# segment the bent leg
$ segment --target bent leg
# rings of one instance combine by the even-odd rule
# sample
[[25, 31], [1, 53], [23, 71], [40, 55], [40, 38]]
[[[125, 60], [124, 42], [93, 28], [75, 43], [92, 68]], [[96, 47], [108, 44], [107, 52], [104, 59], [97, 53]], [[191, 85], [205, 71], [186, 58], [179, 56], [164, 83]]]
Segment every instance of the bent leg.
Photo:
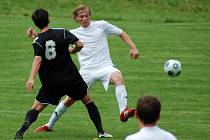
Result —
[[125, 88], [123, 77], [121, 73], [117, 71], [113, 73], [112, 73], [110, 77], [110, 83], [111, 83], [115, 84], [116, 88], [115, 89], [116, 98], [119, 106], [120, 113], [122, 113], [127, 107], [127, 92]]
[[56, 123], [60, 118], [67, 110], [69, 106], [71, 106], [74, 102], [75, 101], [71, 98], [67, 96], [66, 97], [63, 101], [61, 101], [52, 114], [50, 119], [49, 119], [48, 123], [42, 126], [35, 129], [34, 131], [37, 132], [41, 132], [52, 131], [53, 128]]
[[48, 128], [51, 129], [53, 128], [55, 124], [63, 114], [67, 111], [68, 107], [70, 107], [75, 101], [71, 98], [69, 96], [65, 96], [67, 97], [62, 101], [61, 101], [54, 111], [52, 115], [47, 124]]
[[113, 73], [112, 73], [110, 78], [110, 82], [114, 83], [116, 87], [115, 90], [117, 101], [119, 106], [120, 114], [120, 118], [121, 122], [126, 122], [129, 118], [134, 116], [135, 110], [135, 108], [127, 108], [127, 91], [126, 91], [124, 83], [122, 74], [119, 72], [115, 72]]
[[39, 103], [41, 102], [35, 101], [34, 102], [31, 109], [28, 111], [27, 112], [25, 118], [25, 119], [22, 125], [17, 131], [15, 137], [15, 139], [22, 138], [23, 138], [23, 136], [25, 132], [33, 122], [35, 122], [38, 116], [39, 112], [40, 112], [48, 105], [44, 104]]

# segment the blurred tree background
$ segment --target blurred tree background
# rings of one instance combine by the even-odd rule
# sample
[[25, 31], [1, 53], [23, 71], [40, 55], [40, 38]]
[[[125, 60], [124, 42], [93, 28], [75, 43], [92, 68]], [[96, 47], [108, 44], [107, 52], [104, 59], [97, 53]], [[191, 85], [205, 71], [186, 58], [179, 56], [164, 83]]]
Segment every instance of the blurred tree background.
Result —
[[95, 0], [37, 0], [6, 0], [0, 2], [0, 15], [7, 15], [26, 16], [30, 16], [33, 10], [40, 7], [45, 8], [50, 12], [51, 16], [56, 17], [61, 17], [67, 18], [71, 17], [71, 13], [74, 8], [79, 4], [85, 4], [89, 6], [92, 10], [94, 19], [119, 20], [127, 21], [129, 20], [141, 22], [205, 22], [210, 21], [210, 0]]

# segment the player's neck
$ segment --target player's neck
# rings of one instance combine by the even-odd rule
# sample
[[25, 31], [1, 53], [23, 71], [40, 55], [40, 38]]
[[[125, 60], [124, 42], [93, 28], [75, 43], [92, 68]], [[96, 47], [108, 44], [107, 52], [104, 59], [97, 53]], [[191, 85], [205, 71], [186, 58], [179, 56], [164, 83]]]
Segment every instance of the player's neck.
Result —
[[144, 125], [144, 127], [153, 127], [157, 124], [146, 124], [148, 125]]
[[39, 31], [43, 32], [42, 33], [47, 31], [49, 28], [47, 25], [46, 27], [45, 27]]
[[157, 124], [155, 123], [149, 124], [145, 124], [141, 121], [139, 121], [138, 124], [139, 128], [148, 127], [153, 127]]

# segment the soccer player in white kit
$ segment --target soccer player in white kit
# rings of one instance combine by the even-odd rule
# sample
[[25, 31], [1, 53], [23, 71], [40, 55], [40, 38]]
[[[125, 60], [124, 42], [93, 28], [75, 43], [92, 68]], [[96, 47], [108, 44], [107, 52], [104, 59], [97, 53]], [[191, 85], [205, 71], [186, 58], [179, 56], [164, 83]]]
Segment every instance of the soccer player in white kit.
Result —
[[[77, 28], [69, 31], [79, 38], [84, 45], [83, 49], [77, 54], [80, 65], [80, 73], [87, 84], [89, 88], [98, 80], [103, 84], [105, 90], [109, 90], [108, 89], [109, 84], [113, 84], [116, 86], [115, 91], [116, 96], [119, 107], [120, 115], [120, 120], [125, 123], [128, 119], [134, 115], [135, 109], [127, 107], [127, 92], [125, 88], [123, 77], [120, 71], [116, 68], [114, 66], [110, 57], [107, 36], [112, 35], [117, 35], [129, 46], [130, 50], [130, 54], [132, 59], [137, 59], [139, 55], [138, 50], [135, 45], [127, 34], [119, 28], [103, 20], [101, 21], [91, 21], [91, 11], [87, 6], [83, 5], [79, 5], [73, 12], [74, 19], [81, 25]], [[39, 132], [51, 130], [55, 123], [66, 110], [68, 106], [68, 102], [72, 101], [67, 97], [56, 107], [55, 112], [63, 112], [59, 114], [53, 113], [49, 122], [45, 125], [36, 129], [35, 131]], [[102, 137], [110, 137], [105, 135]]]
[[166, 131], [158, 127], [156, 123], [160, 118], [161, 105], [160, 101], [156, 98], [151, 96], [142, 96], [138, 101], [136, 107], [136, 111], [135, 115], [140, 129], [137, 133], [130, 135], [125, 138], [125, 140], [177, 140], [175, 136], [169, 132]]

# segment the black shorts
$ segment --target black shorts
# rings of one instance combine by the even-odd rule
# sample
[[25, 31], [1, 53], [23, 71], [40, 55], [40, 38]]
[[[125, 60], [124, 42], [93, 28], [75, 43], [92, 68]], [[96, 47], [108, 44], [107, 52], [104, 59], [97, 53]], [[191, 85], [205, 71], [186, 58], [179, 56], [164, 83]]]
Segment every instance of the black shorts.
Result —
[[46, 104], [58, 105], [61, 98], [66, 95], [70, 97], [75, 100], [80, 100], [84, 98], [87, 94], [87, 85], [85, 84], [78, 84], [77, 86], [73, 86], [69, 88], [64, 89], [58, 88], [50, 88], [44, 87], [42, 86], [39, 91], [37, 97], [36, 95], [36, 100], [41, 103]]

